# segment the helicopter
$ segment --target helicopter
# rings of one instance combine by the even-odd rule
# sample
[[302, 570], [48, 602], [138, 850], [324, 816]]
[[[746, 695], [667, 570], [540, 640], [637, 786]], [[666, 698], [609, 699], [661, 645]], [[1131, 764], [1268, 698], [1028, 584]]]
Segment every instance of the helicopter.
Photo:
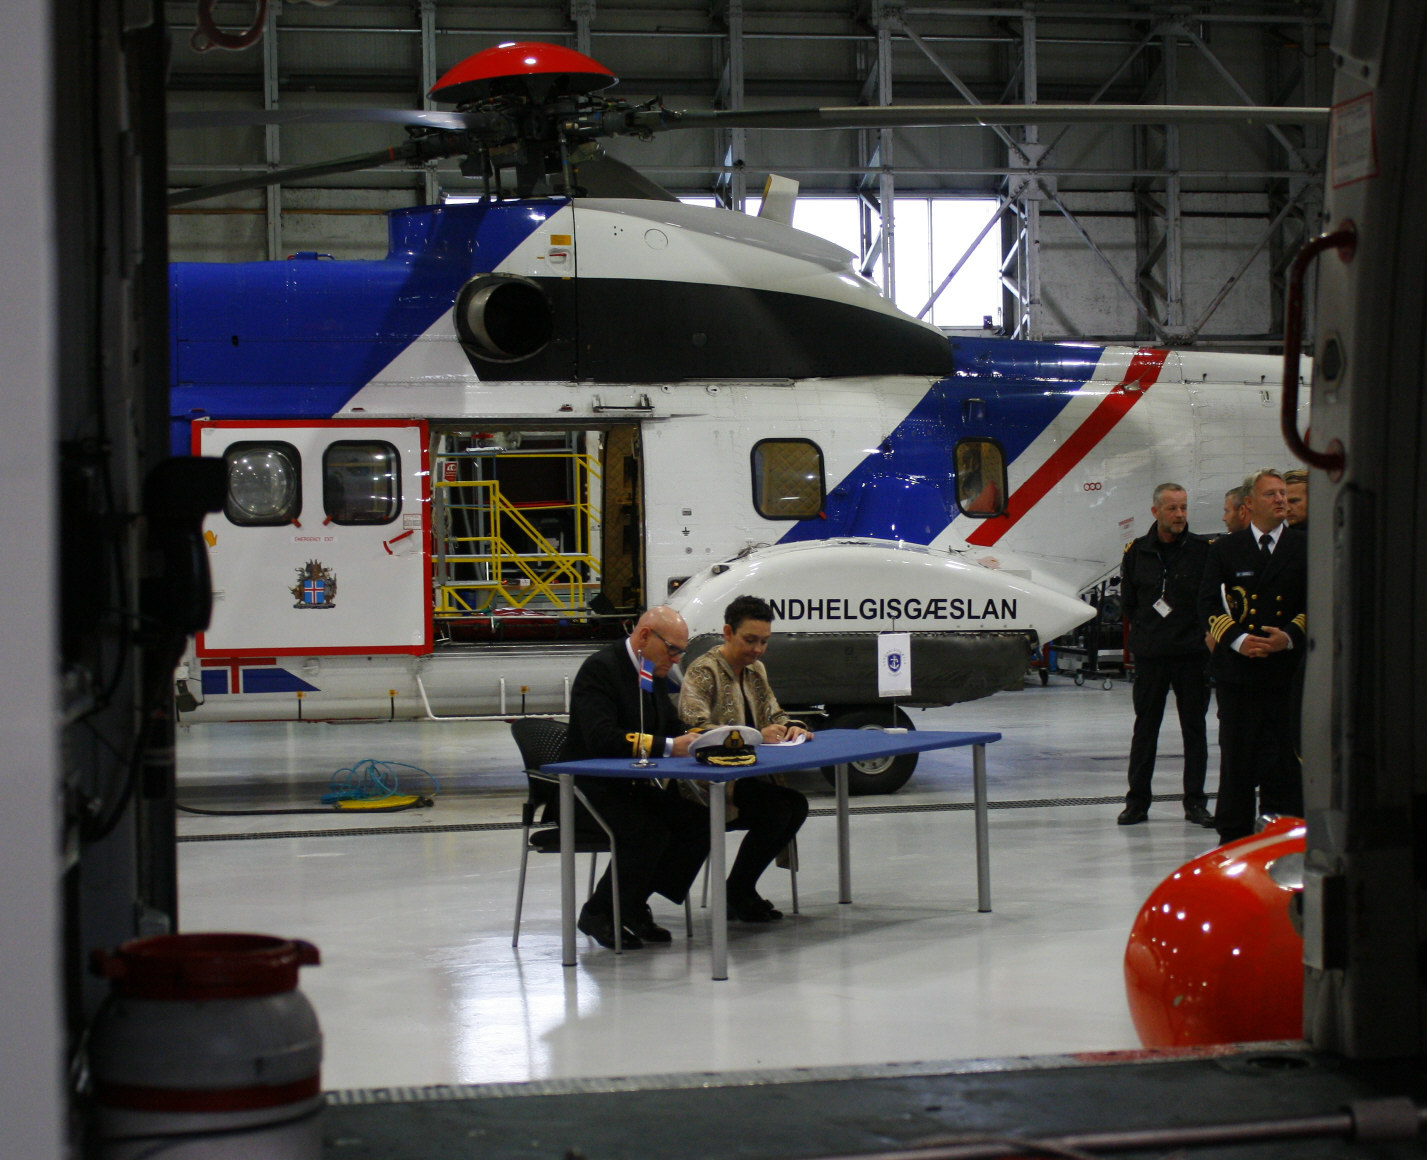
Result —
[[[899, 310], [856, 270], [848, 251], [792, 227], [788, 199], [768, 198], [760, 218], [685, 204], [600, 148], [599, 139], [726, 123], [786, 127], [1023, 121], [1025, 107], [954, 106], [686, 113], [601, 95], [616, 78], [594, 59], [560, 46], [524, 43], [491, 47], [456, 65], [430, 92], [456, 110], [387, 114], [408, 126], [403, 146], [288, 172], [288, 179], [458, 154], [482, 199], [390, 211], [387, 258], [342, 262], [303, 252], [277, 263], [174, 263], [171, 275], [172, 422], [175, 452], [225, 460], [227, 500], [204, 524], [213, 581], [212, 618], [176, 675], [180, 720], [502, 717], [565, 712], [579, 662], [647, 605], [669, 602], [687, 617], [695, 654], [719, 636], [724, 603], [742, 591], [764, 596], [777, 614], [766, 664], [784, 705], [839, 726], [911, 723], [904, 709], [975, 700], [1020, 681], [1032, 652], [1096, 615], [1081, 594], [1113, 573], [1157, 482], [1172, 478], [1190, 488], [1203, 527], [1246, 465], [1270, 461], [1281, 449], [1269, 389], [1277, 361], [1260, 356], [954, 337]], [[877, 636], [907, 633], [912, 692], [891, 706], [878, 695]], [[1037, 105], [1039, 119], [1212, 119], [1213, 110]], [[854, 775], [855, 790], [890, 792], [909, 778], [914, 758]], [[173, 205], [273, 182], [267, 174], [172, 194]], [[1264, 110], [1265, 119], [1314, 120], [1322, 110]], [[209, 116], [177, 114], [180, 128]]]

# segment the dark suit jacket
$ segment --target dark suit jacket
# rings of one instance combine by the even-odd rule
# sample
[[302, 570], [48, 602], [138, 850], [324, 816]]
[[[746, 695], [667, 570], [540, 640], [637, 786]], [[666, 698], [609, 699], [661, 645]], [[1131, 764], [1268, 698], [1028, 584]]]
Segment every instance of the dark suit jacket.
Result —
[[[1217, 681], [1262, 687], [1289, 686], [1303, 659], [1306, 645], [1307, 535], [1295, 528], [1285, 527], [1278, 546], [1266, 564], [1262, 564], [1257, 529], [1251, 528], [1217, 538], [1210, 547], [1198, 603], [1201, 622], [1217, 642], [1211, 661], [1211, 673]], [[1231, 647], [1240, 636], [1271, 626], [1281, 628], [1292, 639], [1293, 648], [1259, 659], [1246, 658]], [[1228, 594], [1232, 612], [1224, 608], [1224, 593]]]
[[640, 704], [643, 700], [643, 733], [651, 735], [650, 755], [663, 757], [666, 739], [688, 732], [678, 718], [664, 677], [655, 677], [653, 693], [640, 690], [637, 670], [631, 661], [624, 641], [617, 642], [588, 657], [580, 668], [572, 688], [569, 728], [560, 761], [599, 757], [638, 757], [636, 741], [641, 726]]

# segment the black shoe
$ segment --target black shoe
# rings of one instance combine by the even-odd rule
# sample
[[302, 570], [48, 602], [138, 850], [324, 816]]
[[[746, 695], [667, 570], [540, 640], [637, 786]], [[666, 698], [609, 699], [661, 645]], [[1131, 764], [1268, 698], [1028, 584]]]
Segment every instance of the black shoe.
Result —
[[756, 895], [736, 898], [728, 897], [728, 912], [740, 921], [751, 923], [768, 923], [782, 919], [783, 913], [776, 909], [770, 901]]
[[[649, 907], [645, 906], [636, 919], [626, 927], [626, 931], [632, 933], [636, 939], [644, 942], [666, 944], [673, 940], [670, 931], [656, 924]], [[627, 932], [625, 938], [630, 936]]]
[[1122, 826], [1132, 825], [1146, 822], [1148, 817], [1148, 809], [1138, 806], [1126, 806], [1118, 816], [1117, 823]]
[[[577, 929], [593, 938], [597, 943], [608, 949], [615, 949], [615, 929], [612, 915], [590, 911], [588, 904], [582, 910], [577, 921]], [[625, 926], [621, 940], [621, 949], [628, 950], [641, 948], [643, 944], [639, 936]]]
[[1193, 805], [1185, 808], [1185, 818], [1188, 823], [1203, 826], [1213, 826], [1213, 816], [1204, 805]]

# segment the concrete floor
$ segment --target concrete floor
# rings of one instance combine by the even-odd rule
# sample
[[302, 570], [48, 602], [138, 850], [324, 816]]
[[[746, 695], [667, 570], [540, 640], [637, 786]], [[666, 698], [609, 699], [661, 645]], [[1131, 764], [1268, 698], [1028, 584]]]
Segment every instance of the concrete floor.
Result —
[[[194, 726], [179, 737], [180, 802], [208, 809], [315, 808], [332, 772], [367, 758], [418, 765], [441, 783], [434, 808], [395, 814], [321, 813], [230, 817], [179, 815], [182, 929], [253, 931], [307, 939], [320, 947], [324, 964], [303, 970], [302, 987], [316, 1007], [326, 1040], [326, 1089], [513, 1082], [958, 1060], [1138, 1047], [1121, 981], [1125, 939], [1142, 899], [1174, 868], [1215, 844], [1214, 832], [1186, 824], [1177, 800], [1157, 802], [1146, 825], [1117, 827], [1132, 717], [1128, 685], [1108, 690], [1054, 678], [968, 705], [911, 713], [918, 728], [992, 729], [1006, 737], [988, 749], [993, 914], [977, 913], [969, 751], [926, 753], [911, 783], [895, 796], [854, 799], [852, 838], [854, 904], [838, 905], [831, 789], [814, 773], [800, 783], [816, 810], [801, 834], [800, 913], [768, 928], [730, 924], [730, 979], [709, 979], [707, 923], [697, 913], [694, 941], [684, 939], [680, 910], [656, 898], [656, 917], [675, 930], [675, 942], [617, 956], [580, 935], [578, 967], [560, 966], [558, 859], [533, 855], [520, 946], [510, 947], [524, 775], [503, 723], [263, 724]], [[1172, 708], [1162, 733], [1156, 794], [1179, 793], [1181, 748]], [[789, 901], [787, 875], [774, 867], [760, 885], [781, 906]], [[1210, 712], [1210, 791], [1217, 783], [1215, 720]], [[425, 789], [427, 777], [399, 769], [400, 789]]]

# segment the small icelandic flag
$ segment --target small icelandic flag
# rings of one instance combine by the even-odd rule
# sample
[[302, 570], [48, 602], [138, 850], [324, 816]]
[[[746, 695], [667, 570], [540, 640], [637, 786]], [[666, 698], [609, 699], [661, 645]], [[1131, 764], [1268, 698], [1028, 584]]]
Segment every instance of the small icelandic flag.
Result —
[[649, 658], [641, 656], [639, 668], [639, 682], [641, 690], [653, 692], [654, 666]]

